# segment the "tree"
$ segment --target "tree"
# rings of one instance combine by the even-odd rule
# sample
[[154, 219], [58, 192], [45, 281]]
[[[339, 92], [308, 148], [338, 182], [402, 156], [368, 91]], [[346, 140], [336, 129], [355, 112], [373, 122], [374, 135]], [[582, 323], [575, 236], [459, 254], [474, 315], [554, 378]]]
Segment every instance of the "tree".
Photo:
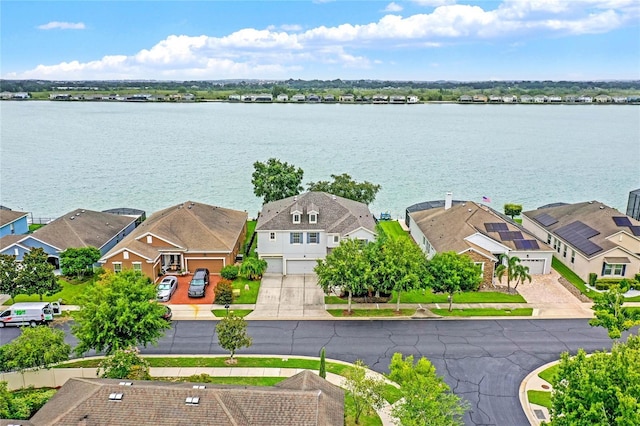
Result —
[[403, 426], [450, 425], [463, 425], [462, 417], [470, 405], [453, 393], [441, 377], [437, 375], [436, 370], [429, 360], [422, 356], [415, 365], [413, 356], [408, 356], [403, 359], [402, 353], [395, 353], [391, 359], [389, 378], [399, 384], [402, 397], [401, 402], [393, 406], [392, 414]]
[[565, 352], [561, 355], [561, 359], [556, 376], [552, 382], [553, 388], [551, 400], [551, 425], [557, 426], [618, 425], [640, 425], [640, 336], [629, 336], [627, 343], [614, 343], [611, 352], [596, 352], [589, 357], [581, 348], [574, 357]]
[[232, 282], [228, 280], [223, 278], [216, 285], [214, 292], [215, 295], [214, 302], [219, 305], [225, 305], [233, 303], [233, 286]]
[[62, 330], [43, 326], [44, 327], [32, 327], [24, 328], [21, 335], [11, 342], [1, 347], [1, 353], [0, 360], [3, 365], [0, 365], [0, 370], [7, 371], [22, 371], [33, 368], [48, 368], [53, 364], [68, 360], [71, 350], [71, 346], [64, 342], [65, 333]]
[[470, 257], [464, 255], [460, 255], [454, 252], [442, 252], [435, 255], [428, 263], [427, 268], [431, 278], [431, 285], [434, 291], [439, 292], [444, 292], [449, 294], [449, 311], [452, 311], [453, 296], [454, 292], [478, 290], [477, 289], [482, 279], [480, 267], [474, 264]]
[[65, 276], [84, 276], [93, 272], [92, 266], [100, 259], [101, 255], [100, 250], [94, 247], [84, 247], [80, 248], [69, 248], [63, 251], [60, 255], [60, 264], [62, 272]]
[[499, 257], [500, 264], [495, 268], [496, 275], [501, 281], [506, 272], [507, 278], [507, 282], [508, 292], [511, 292], [511, 282], [515, 281], [516, 283], [515, 289], [519, 283], [527, 280], [531, 281], [531, 277], [529, 274], [529, 268], [520, 264], [521, 260], [516, 256], [509, 256], [506, 254], [501, 254]]
[[322, 348], [320, 352], [320, 357], [319, 376], [326, 380], [326, 368], [325, 351], [325, 347], [322, 347]]
[[373, 276], [381, 283], [381, 287], [386, 289], [395, 291], [397, 296], [397, 305], [396, 310], [400, 311], [400, 297], [402, 292], [426, 287], [428, 281], [426, 270], [427, 261], [423, 252], [413, 241], [408, 238], [384, 238], [378, 246], [378, 252], [377, 261], [374, 267]]
[[216, 326], [216, 332], [218, 336], [219, 345], [230, 352], [230, 363], [235, 363], [234, 356], [236, 350], [245, 347], [250, 347], [252, 344], [252, 338], [247, 333], [247, 322], [241, 317], [232, 314], [221, 319]]
[[20, 293], [17, 281], [18, 273], [18, 265], [16, 261], [16, 257], [12, 255], [0, 254], [0, 294], [7, 294], [11, 297], [12, 301], [14, 300], [16, 295]]
[[520, 215], [522, 211], [522, 205], [509, 203], [504, 205], [504, 211], [505, 215], [510, 216], [513, 220], [514, 216], [516, 216]]
[[58, 282], [54, 273], [54, 266], [47, 262], [48, 256], [46, 252], [41, 248], [32, 248], [29, 252], [24, 255], [18, 273], [17, 280], [18, 286], [24, 293], [29, 295], [36, 294], [40, 296], [40, 301], [42, 301], [44, 295], [51, 295], [61, 290], [61, 286]]
[[263, 197], [263, 202], [265, 203], [300, 194], [303, 190], [301, 183], [303, 178], [303, 170], [287, 163], [274, 158], [269, 158], [266, 163], [258, 162], [254, 162], [254, 171], [252, 175], [252, 183], [254, 187], [254, 194], [259, 197]]
[[349, 369], [345, 372], [345, 379], [344, 388], [350, 393], [354, 403], [354, 419], [356, 424], [359, 424], [360, 417], [363, 413], [368, 412], [372, 409], [378, 409], [382, 407], [385, 401], [382, 395], [385, 384], [383, 380], [371, 375], [367, 375], [367, 367], [362, 360], [356, 360], [353, 367]]
[[149, 380], [151, 377], [149, 373], [150, 367], [149, 363], [143, 358], [139, 356], [139, 350], [135, 347], [124, 349], [118, 349], [111, 355], [104, 358], [99, 365], [98, 375], [103, 378], [122, 379]]
[[372, 203], [381, 187], [380, 185], [374, 184], [367, 181], [362, 182], [358, 182], [352, 179], [350, 175], [344, 173], [340, 175], [331, 175], [333, 182], [325, 181], [311, 182], [307, 184], [309, 191], [315, 191], [326, 192], [334, 195], [368, 204]]
[[89, 286], [80, 298], [81, 309], [75, 315], [75, 323], [71, 328], [79, 342], [74, 351], [80, 356], [92, 348], [97, 352], [104, 352], [107, 356], [117, 350], [150, 343], [155, 344], [167, 328], [171, 327], [169, 322], [161, 318], [166, 308], [155, 302], [156, 290], [149, 279], [137, 271], [125, 270], [118, 274], [107, 272], [96, 284]]
[[263, 259], [261, 259], [252, 256], [244, 259], [240, 267], [239, 273], [243, 277], [250, 280], [257, 280], [261, 279], [268, 266], [267, 262]]
[[627, 280], [622, 280], [619, 285], [614, 285], [606, 292], [597, 294], [594, 298], [594, 303], [592, 307], [595, 317], [588, 322], [593, 327], [599, 326], [607, 329], [610, 339], [620, 339], [621, 333], [635, 326], [640, 324], [640, 312], [627, 308], [623, 308], [624, 299], [624, 295], [629, 289], [629, 284]]
[[343, 292], [348, 293], [348, 311], [351, 312], [351, 306], [352, 294], [360, 292], [368, 288], [371, 281], [372, 271], [367, 252], [373, 245], [363, 245], [362, 242], [355, 239], [345, 239], [340, 242], [339, 246], [335, 248], [327, 255], [325, 259], [318, 259], [316, 267], [314, 269], [318, 277], [318, 283], [327, 295], [336, 288]]

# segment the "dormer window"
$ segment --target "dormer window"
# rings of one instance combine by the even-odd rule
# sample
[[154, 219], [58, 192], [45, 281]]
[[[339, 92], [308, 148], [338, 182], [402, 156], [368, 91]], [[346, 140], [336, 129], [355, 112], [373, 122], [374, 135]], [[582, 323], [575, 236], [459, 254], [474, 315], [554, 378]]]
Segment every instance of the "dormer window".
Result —
[[316, 224], [317, 222], [317, 214], [315, 213], [310, 213], [309, 216], [309, 223], [312, 224]]
[[301, 215], [296, 213], [294, 214], [293, 215], [293, 223], [295, 224], [299, 224], [300, 222], [300, 217]]
[[301, 222], [301, 216], [303, 212], [301, 207], [299, 206], [297, 202], [291, 207], [290, 213], [292, 217], [292, 222], [295, 224], [300, 224]]
[[319, 212], [317, 206], [313, 203], [312, 203], [307, 207], [307, 211], [308, 219], [310, 224], [316, 224], [318, 219], [318, 214]]

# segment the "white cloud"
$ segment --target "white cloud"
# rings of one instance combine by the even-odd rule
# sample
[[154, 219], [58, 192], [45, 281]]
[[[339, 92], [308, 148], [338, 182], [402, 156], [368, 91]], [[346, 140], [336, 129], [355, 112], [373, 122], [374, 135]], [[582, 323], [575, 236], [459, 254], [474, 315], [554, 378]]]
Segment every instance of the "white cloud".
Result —
[[82, 30], [86, 28], [84, 23], [80, 22], [77, 23], [53, 21], [46, 24], [40, 25], [36, 28], [43, 30], [59, 29], [63, 29]]
[[386, 12], [399, 12], [403, 10], [403, 7], [400, 5], [394, 2], [392, 2], [388, 4], [383, 11]]
[[[640, 9], [635, 0], [506, 0], [494, 9], [486, 10], [478, 5], [450, 4], [446, 1], [436, 2], [441, 5], [430, 12], [403, 17], [389, 13], [377, 21], [359, 25], [347, 23], [331, 27], [320, 26], [303, 31], [300, 25], [285, 25], [263, 29], [245, 28], [221, 37], [170, 35], [153, 46], [142, 49], [130, 56], [114, 55], [83, 63], [73, 61], [50, 65], [40, 65], [28, 71], [5, 74], [6, 78], [89, 79], [180, 78], [287, 78], [299, 70], [313, 70], [317, 66], [330, 63], [332, 68], [375, 67], [381, 62], [373, 57], [380, 49], [402, 53], [408, 49], [427, 49], [442, 48], [453, 43], [474, 43], [481, 39], [495, 39], [508, 45], [525, 42], [530, 38], [566, 36], [603, 33], [639, 21]], [[63, 28], [60, 23], [48, 23], [49, 28]]]
[[437, 7], [445, 5], [448, 5], [456, 3], [456, 0], [413, 0], [413, 3], [417, 4], [421, 6], [430, 7]]

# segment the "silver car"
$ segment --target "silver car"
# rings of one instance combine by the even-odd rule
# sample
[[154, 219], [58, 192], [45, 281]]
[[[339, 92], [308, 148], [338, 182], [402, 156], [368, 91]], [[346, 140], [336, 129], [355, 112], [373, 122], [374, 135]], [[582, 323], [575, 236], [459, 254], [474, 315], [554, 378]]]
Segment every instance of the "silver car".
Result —
[[178, 279], [174, 276], [165, 276], [162, 280], [158, 285], [157, 290], [157, 300], [162, 302], [166, 302], [170, 300], [171, 296], [174, 294], [177, 289], [178, 285]]

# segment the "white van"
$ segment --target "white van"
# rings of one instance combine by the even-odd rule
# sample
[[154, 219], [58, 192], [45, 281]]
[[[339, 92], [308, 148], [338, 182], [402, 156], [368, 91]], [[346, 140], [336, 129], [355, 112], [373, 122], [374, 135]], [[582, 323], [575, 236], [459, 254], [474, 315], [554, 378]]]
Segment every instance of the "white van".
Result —
[[53, 320], [54, 312], [60, 312], [59, 302], [25, 302], [23, 303], [16, 303], [0, 313], [0, 328], [7, 326], [22, 326], [26, 325], [35, 326], [39, 324], [45, 324]]

